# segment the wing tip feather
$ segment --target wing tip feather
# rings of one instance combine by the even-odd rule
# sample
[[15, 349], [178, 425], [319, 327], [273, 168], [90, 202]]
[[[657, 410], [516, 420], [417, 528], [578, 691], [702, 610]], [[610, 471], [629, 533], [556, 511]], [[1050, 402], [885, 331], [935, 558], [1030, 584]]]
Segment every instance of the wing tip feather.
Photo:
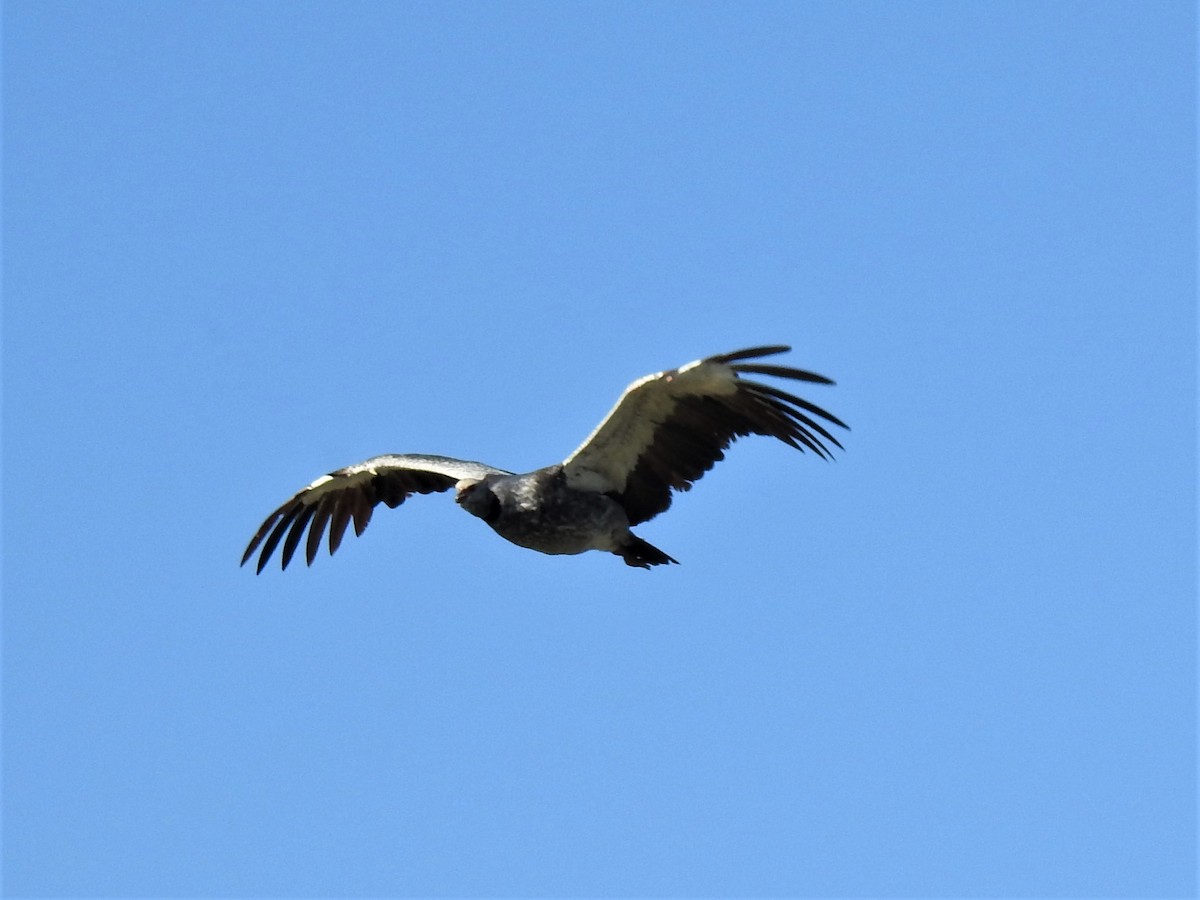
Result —
[[783, 344], [776, 345], [763, 345], [746, 348], [708, 357], [705, 361], [709, 361], [726, 364], [740, 360], [756, 358], [791, 352], [791, 346]]

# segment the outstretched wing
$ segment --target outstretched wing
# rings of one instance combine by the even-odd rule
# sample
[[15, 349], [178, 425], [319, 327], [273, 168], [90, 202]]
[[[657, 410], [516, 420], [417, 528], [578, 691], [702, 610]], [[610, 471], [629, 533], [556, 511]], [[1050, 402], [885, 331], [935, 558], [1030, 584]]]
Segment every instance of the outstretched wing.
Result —
[[480, 463], [438, 456], [414, 455], [383, 455], [324, 475], [301, 490], [271, 514], [250, 541], [241, 561], [243, 566], [262, 543], [256, 571], [261, 572], [279, 543], [283, 541], [282, 568], [286, 569], [307, 527], [306, 562], [311, 565], [317, 553], [325, 528], [329, 526], [329, 554], [333, 554], [340, 545], [348, 523], [353, 520], [356, 536], [363, 533], [377, 504], [384, 503], [391, 508], [399, 506], [413, 493], [425, 494], [447, 490], [461, 480], [478, 480], [489, 474], [511, 474]]
[[736, 437], [752, 434], [771, 435], [798, 449], [809, 449], [824, 459], [831, 456], [830, 446], [843, 446], [819, 420], [848, 429], [839, 419], [812, 403], [770, 385], [744, 379], [740, 375], [757, 374], [821, 384], [834, 384], [829, 378], [802, 370], [778, 365], [740, 362], [790, 351], [788, 346], [763, 346], [697, 360], [680, 368], [647, 376], [629, 386], [611, 412], [563, 464], [569, 486], [608, 493], [624, 505], [631, 524], [647, 521], [670, 506], [672, 489], [686, 490], [724, 456], [724, 451]]

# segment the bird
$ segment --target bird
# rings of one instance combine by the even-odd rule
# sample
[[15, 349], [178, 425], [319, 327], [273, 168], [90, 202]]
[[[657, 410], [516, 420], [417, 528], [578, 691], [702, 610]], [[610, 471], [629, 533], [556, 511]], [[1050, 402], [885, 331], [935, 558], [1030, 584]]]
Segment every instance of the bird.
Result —
[[827, 426], [850, 427], [823, 408], [772, 385], [743, 376], [758, 375], [822, 385], [835, 384], [822, 374], [756, 360], [790, 351], [788, 345], [768, 345], [711, 356], [640, 378], [628, 386], [610, 412], [576, 449], [561, 462], [520, 475], [479, 462], [425, 454], [383, 454], [319, 477], [273, 511], [253, 536], [242, 557], [242, 567], [259, 550], [256, 572], [260, 574], [282, 542], [281, 568], [286, 569], [303, 540], [307, 565], [313, 564], [328, 525], [328, 554], [335, 554], [350, 523], [361, 537], [379, 503], [395, 509], [413, 495], [455, 490], [455, 502], [510, 542], [548, 555], [578, 554], [591, 550], [613, 553], [630, 566], [645, 569], [679, 562], [630, 530], [670, 508], [674, 491], [686, 491], [717, 463], [737, 438], [755, 434], [775, 438], [796, 449], [830, 460], [833, 448], [845, 449]]

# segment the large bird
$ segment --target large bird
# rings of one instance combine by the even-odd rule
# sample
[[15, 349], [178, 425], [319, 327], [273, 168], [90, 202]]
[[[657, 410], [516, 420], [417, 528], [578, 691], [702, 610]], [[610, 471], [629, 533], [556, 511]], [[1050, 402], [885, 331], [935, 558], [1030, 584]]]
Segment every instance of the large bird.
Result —
[[672, 490], [687, 490], [722, 457], [735, 438], [751, 434], [770, 435], [797, 449], [830, 458], [830, 445], [843, 447], [819, 420], [848, 430], [848, 426], [822, 408], [778, 388], [742, 377], [756, 374], [831, 386], [831, 379], [804, 370], [748, 361], [785, 352], [788, 346], [761, 346], [705, 358], [677, 368], [647, 376], [629, 385], [609, 414], [576, 450], [562, 462], [524, 474], [515, 474], [478, 462], [428, 455], [381, 455], [322, 476], [295, 494], [264, 521], [241, 557], [243, 566], [261, 545], [256, 571], [260, 572], [282, 542], [282, 568], [286, 568], [303, 540], [307, 564], [312, 564], [327, 526], [329, 553], [335, 553], [351, 520], [356, 534], [361, 536], [377, 503], [396, 508], [414, 493], [443, 492], [454, 486], [459, 505], [491, 526], [499, 535], [515, 544], [549, 554], [577, 554], [594, 549], [619, 555], [629, 566], [648, 568], [677, 561], [631, 532], [630, 527], [651, 519], [671, 506]]

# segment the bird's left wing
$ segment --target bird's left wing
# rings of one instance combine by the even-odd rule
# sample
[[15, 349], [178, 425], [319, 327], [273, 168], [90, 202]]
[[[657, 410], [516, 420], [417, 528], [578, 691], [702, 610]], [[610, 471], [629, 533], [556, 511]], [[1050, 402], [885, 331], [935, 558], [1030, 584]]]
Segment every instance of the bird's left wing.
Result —
[[478, 480], [489, 474], [511, 474], [481, 463], [429, 455], [382, 455], [324, 475], [301, 490], [271, 514], [263, 523], [249, 543], [241, 561], [243, 566], [262, 543], [256, 571], [261, 572], [279, 543], [283, 540], [282, 569], [288, 566], [307, 526], [306, 561], [310, 566], [317, 553], [325, 528], [329, 526], [328, 553], [333, 554], [340, 545], [348, 524], [352, 519], [356, 535], [361, 535], [367, 526], [375, 506], [381, 502], [392, 508], [399, 506], [413, 493], [425, 494], [447, 490], [461, 480]]
[[763, 346], [697, 360], [679, 368], [646, 376], [630, 385], [609, 414], [563, 465], [568, 484], [579, 489], [608, 493], [624, 505], [631, 524], [645, 521], [670, 507], [672, 490], [686, 490], [724, 456], [724, 451], [736, 437], [755, 433], [774, 437], [796, 448], [810, 450], [825, 459], [830, 456], [830, 446], [842, 446], [818, 419], [845, 429], [849, 426], [816, 405], [773, 386], [740, 377], [755, 374], [820, 384], [833, 384], [827, 377], [795, 368], [744, 361], [789, 351], [787, 346]]

